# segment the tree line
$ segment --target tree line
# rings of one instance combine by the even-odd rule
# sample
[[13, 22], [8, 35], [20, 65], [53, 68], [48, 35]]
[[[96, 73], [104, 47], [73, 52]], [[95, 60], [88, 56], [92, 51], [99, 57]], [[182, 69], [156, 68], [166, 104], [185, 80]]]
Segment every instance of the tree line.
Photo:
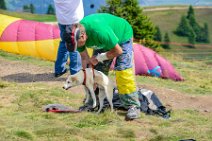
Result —
[[[33, 4], [31, 3], [27, 5], [23, 5], [23, 12], [35, 13], [35, 8]], [[50, 4], [48, 7], [46, 14], [49, 14], [54, 15], [55, 14], [55, 10], [53, 6]], [[0, 0], [0, 9], [7, 10], [6, 3], [5, 5], [5, 0]]]
[[209, 37], [208, 23], [204, 23], [204, 25], [202, 28], [199, 24], [196, 19], [194, 10], [192, 6], [189, 6], [189, 7], [186, 17], [184, 14], [181, 18], [181, 20], [176, 29], [176, 31], [174, 31], [175, 34], [179, 36], [186, 37], [188, 38], [188, 42], [194, 46], [194, 45], [196, 42], [203, 43], [208, 43], [210, 42]]

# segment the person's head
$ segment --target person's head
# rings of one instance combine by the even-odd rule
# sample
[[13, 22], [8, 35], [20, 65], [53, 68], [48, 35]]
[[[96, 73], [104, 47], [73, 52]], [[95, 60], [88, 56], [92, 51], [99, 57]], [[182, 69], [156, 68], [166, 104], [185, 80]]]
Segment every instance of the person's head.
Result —
[[78, 46], [79, 47], [84, 46], [86, 41], [87, 37], [84, 26], [83, 26], [80, 24], [76, 24], [74, 25], [66, 26], [65, 32], [63, 34], [63, 38], [64, 38], [67, 49], [72, 52], [76, 50]]

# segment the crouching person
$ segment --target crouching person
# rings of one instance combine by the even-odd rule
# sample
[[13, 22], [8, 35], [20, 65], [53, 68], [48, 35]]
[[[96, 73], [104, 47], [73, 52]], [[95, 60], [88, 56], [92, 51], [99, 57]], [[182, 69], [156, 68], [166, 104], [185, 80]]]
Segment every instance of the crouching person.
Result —
[[[102, 13], [97, 13], [99, 14], [94, 14], [84, 17], [77, 26], [80, 33], [77, 34], [77, 38], [72, 38], [76, 36], [70, 36], [66, 38], [68, 43], [70, 39], [71, 40], [76, 40], [77, 44], [77, 49], [81, 54], [83, 69], [88, 65], [86, 64], [93, 64], [95, 69], [101, 71], [107, 75], [108, 75], [109, 69], [113, 59], [116, 57], [115, 67], [116, 79], [117, 87], [119, 92], [119, 96], [122, 103], [128, 111], [126, 115], [126, 120], [132, 120], [138, 118], [140, 114], [140, 103], [138, 99], [138, 96], [135, 79], [133, 67], [133, 42], [132, 44], [133, 31], [131, 25], [124, 19], [110, 14]], [[89, 58], [86, 48], [93, 48], [94, 50], [93, 57]], [[88, 104], [83, 107], [89, 106]]]

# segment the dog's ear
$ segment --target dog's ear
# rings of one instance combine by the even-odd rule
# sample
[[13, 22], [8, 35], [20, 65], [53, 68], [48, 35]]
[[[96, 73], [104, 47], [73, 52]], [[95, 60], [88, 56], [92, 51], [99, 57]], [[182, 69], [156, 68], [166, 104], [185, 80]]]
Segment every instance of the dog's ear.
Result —
[[73, 81], [77, 81], [78, 80], [76, 76], [72, 76], [71, 79]]

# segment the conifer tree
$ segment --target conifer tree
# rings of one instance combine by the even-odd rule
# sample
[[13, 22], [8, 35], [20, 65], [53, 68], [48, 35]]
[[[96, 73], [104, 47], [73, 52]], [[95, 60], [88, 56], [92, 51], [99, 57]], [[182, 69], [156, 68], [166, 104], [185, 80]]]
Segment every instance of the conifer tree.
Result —
[[161, 46], [165, 49], [170, 49], [170, 43], [169, 45], [170, 41], [170, 40], [168, 32], [166, 32], [164, 36], [164, 44]]
[[52, 5], [50, 4], [48, 7], [47, 14], [49, 14], [54, 15], [55, 13], [55, 11]]
[[29, 9], [30, 7], [30, 13], [34, 13], [35, 12], [35, 8], [33, 4], [30, 4]]
[[23, 5], [23, 11], [26, 12], [30, 12], [30, 8], [29, 5]]
[[[135, 39], [140, 39], [145, 42], [142, 43], [147, 46], [150, 46], [149, 43], [151, 42], [151, 47], [153, 42], [154, 45], [154, 42], [152, 41], [155, 33], [155, 28], [153, 24], [148, 17], [144, 15], [142, 10], [138, 2], [138, 0], [106, 0], [106, 6], [102, 6], [98, 11], [99, 12], [111, 13], [112, 14], [123, 18], [127, 20], [131, 25], [133, 29]], [[159, 46], [155, 44], [155, 47]]]
[[156, 32], [153, 39], [156, 41], [162, 41], [162, 37], [161, 32], [159, 26], [156, 26], [155, 30], [156, 28]]
[[193, 17], [194, 15], [194, 10], [192, 6], [190, 4], [189, 9], [187, 13], [187, 17], [185, 18], [190, 19], [192, 15]]
[[6, 8], [7, 10], [6, 5], [4, 0], [0, 0], [0, 9], [6, 10]]
[[195, 32], [194, 31], [189, 33], [191, 34], [188, 36], [188, 41], [191, 45], [188, 46], [193, 47], [194, 47], [195, 42], [196, 38]]
[[182, 15], [181, 20], [175, 32], [177, 35], [182, 36], [189, 36], [192, 29], [188, 21], [184, 15], [183, 17]]
[[206, 22], [204, 25], [203, 31], [204, 29], [205, 37], [205, 41], [206, 43], [210, 43], [209, 33], [208, 24]]
[[198, 42], [201, 42], [202, 36], [201, 38], [202, 34], [201, 32], [202, 32], [200, 25], [197, 23], [195, 16], [194, 10], [192, 6], [189, 6], [189, 9], [187, 13], [187, 18], [189, 21], [189, 23], [193, 30], [195, 34], [196, 38], [194, 39]]

